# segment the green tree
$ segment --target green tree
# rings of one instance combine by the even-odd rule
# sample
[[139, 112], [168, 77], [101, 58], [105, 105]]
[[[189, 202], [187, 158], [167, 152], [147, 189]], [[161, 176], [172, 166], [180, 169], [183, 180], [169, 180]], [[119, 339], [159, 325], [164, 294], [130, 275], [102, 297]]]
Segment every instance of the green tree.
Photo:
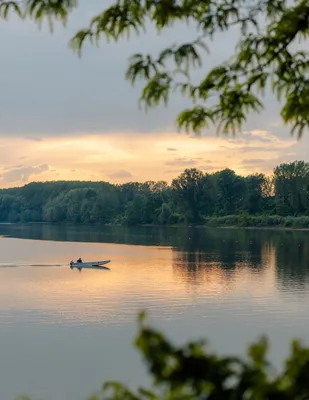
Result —
[[202, 197], [201, 202], [202, 202], [201, 206], [203, 215], [209, 216], [214, 214], [215, 213], [217, 197], [219, 192], [216, 176], [213, 174], [205, 174], [203, 178], [202, 189]]
[[120, 201], [123, 203], [127, 203], [128, 201], [132, 201], [137, 193], [140, 193], [141, 189], [141, 184], [137, 182], [130, 182], [120, 185], [118, 185], [120, 192]]
[[129, 201], [126, 206], [125, 219], [126, 217], [126, 223], [130, 225], [142, 224], [145, 223], [146, 218], [146, 214], [147, 198], [144, 194], [141, 194], [137, 193], [134, 198], [133, 201]]
[[18, 222], [20, 218], [21, 207], [22, 205], [22, 200], [20, 197], [13, 194], [5, 193], [3, 193], [0, 197], [0, 221], [5, 222]]
[[[92, 19], [89, 26], [77, 32], [71, 43], [72, 47], [80, 52], [86, 40], [97, 43], [103, 35], [108, 40], [117, 41], [132, 32], [139, 33], [145, 31], [150, 20], [159, 32], [178, 22], [185, 23], [189, 22], [196, 27], [197, 36], [194, 41], [172, 45], [163, 49], [157, 56], [137, 54], [132, 57], [126, 76], [133, 83], [140, 78], [145, 84], [139, 101], [147, 108], [168, 102], [171, 93], [176, 89], [192, 100], [192, 108], [182, 111], [177, 119], [179, 127], [199, 133], [203, 128], [213, 124], [223, 133], [234, 132], [240, 129], [251, 112], [259, 112], [263, 107], [262, 97], [268, 87], [276, 94], [282, 105], [281, 114], [283, 121], [291, 126], [300, 136], [309, 125], [308, 51], [299, 47], [299, 43], [307, 39], [309, 34], [309, 6], [307, 0], [295, 0], [291, 2], [284, 0], [220, 0], [216, 1], [182, 0], [114, 0], [114, 3]], [[54, 20], [59, 20], [65, 23], [70, 13], [77, 5], [77, 0], [38, 0], [10, 1], [0, 0], [0, 15], [6, 18], [12, 10], [22, 17], [29, 17], [41, 23], [45, 16], [51, 26]], [[207, 51], [207, 43], [219, 33], [230, 34], [231, 31], [241, 33], [233, 56], [221, 64], [208, 71], [201, 81], [196, 84], [192, 82], [190, 75], [193, 67], [202, 65], [201, 52]]]
[[189, 222], [195, 223], [200, 222], [201, 218], [200, 211], [202, 192], [204, 174], [195, 168], [190, 168], [192, 169], [187, 169], [177, 178], [172, 181], [172, 189], [175, 193], [177, 201], [182, 211], [184, 211]]
[[263, 190], [265, 183], [266, 178], [264, 174], [255, 174], [249, 176], [245, 178], [246, 187], [245, 208], [250, 214], [254, 214], [259, 213], [263, 210]]
[[161, 207], [160, 213], [158, 217], [159, 222], [163, 225], [171, 223], [170, 222], [171, 217], [172, 215], [172, 211], [170, 205], [166, 203], [163, 203]]
[[51, 222], [56, 223], [63, 222], [66, 218], [66, 209], [63, 204], [58, 197], [57, 199], [52, 201], [48, 201], [46, 205], [43, 208], [42, 218], [44, 222]]
[[294, 161], [296, 162], [282, 164], [274, 169], [274, 184], [278, 213], [285, 215], [291, 215], [301, 213], [308, 209], [309, 205], [309, 163], [302, 161]]
[[82, 214], [81, 210], [83, 202], [85, 201], [85, 197], [88, 192], [89, 188], [74, 188], [76, 189], [72, 189], [67, 193], [63, 199], [63, 201], [66, 207], [66, 219], [69, 221], [74, 222], [78, 222], [76, 223], [82, 222]]
[[119, 209], [119, 202], [118, 191], [112, 190], [102, 190], [99, 194], [96, 201], [93, 206], [91, 215], [92, 221], [90, 222], [110, 223], [114, 221], [114, 220], [121, 211]]
[[243, 200], [245, 192], [245, 183], [244, 178], [239, 176], [233, 171], [229, 169], [225, 169], [215, 174], [217, 180], [218, 190], [218, 197], [216, 206], [217, 208], [217, 213], [220, 215], [231, 215], [236, 213], [240, 211], [243, 204]]
[[158, 221], [159, 215], [161, 211], [162, 204], [169, 199], [170, 191], [167, 183], [163, 181], [153, 182], [155, 181], [147, 181], [141, 185], [141, 191], [147, 198], [147, 203], [145, 213], [145, 223], [157, 223]]

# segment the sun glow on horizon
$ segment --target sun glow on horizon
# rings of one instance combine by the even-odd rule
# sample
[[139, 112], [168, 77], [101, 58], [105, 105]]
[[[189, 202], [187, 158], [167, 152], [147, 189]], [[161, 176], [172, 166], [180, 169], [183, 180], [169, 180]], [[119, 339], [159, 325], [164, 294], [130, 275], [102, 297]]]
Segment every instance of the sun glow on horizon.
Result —
[[187, 168], [197, 168], [205, 172], [211, 173], [226, 168], [230, 168], [241, 175], [245, 175], [257, 172], [270, 173], [274, 167], [282, 162], [288, 162], [295, 158], [297, 148], [301, 146], [294, 138], [283, 140], [269, 132], [256, 130], [237, 135], [233, 138], [219, 137], [197, 137], [174, 133], [141, 134], [125, 133], [95, 134], [79, 133], [73, 136], [46, 138], [41, 140], [33, 138], [10, 138], [4, 137], [0, 139], [0, 150], [1, 160], [0, 165], [1, 187], [21, 186], [32, 181], [79, 180], [100, 181], [108, 181], [112, 183], [124, 183], [130, 181], [164, 180], [169, 182]]

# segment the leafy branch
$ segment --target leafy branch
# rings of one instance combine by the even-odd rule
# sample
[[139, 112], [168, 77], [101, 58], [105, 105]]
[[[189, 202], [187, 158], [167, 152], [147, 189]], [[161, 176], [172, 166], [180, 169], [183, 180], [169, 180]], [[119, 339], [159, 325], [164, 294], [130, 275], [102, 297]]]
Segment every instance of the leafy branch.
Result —
[[41, 26], [43, 19], [46, 18], [48, 22], [51, 32], [53, 29], [53, 21], [59, 21], [66, 25], [66, 23], [69, 15], [72, 10], [77, 7], [77, 0], [32, 0], [12, 1], [0, 0], [0, 18], [7, 19], [11, 13], [14, 13], [22, 19], [26, 18], [30, 18], [36, 22]]
[[[197, 39], [191, 42], [171, 45], [161, 51], [157, 57], [139, 54], [130, 59], [126, 77], [133, 84], [138, 80], [143, 80], [144, 86], [139, 101], [146, 109], [168, 103], [173, 92], [178, 90], [192, 102], [192, 107], [182, 111], [177, 118], [179, 128], [199, 133], [213, 125], [217, 127], [219, 133], [234, 134], [241, 129], [251, 113], [259, 113], [263, 108], [263, 100], [266, 90], [272, 90], [281, 104], [281, 115], [284, 123], [291, 126], [291, 131], [300, 137], [309, 126], [309, 53], [304, 50], [298, 50], [296, 46], [309, 37], [309, 4], [307, 0], [296, 0], [292, 3], [285, 0], [116, 0], [113, 4], [91, 20], [89, 26], [77, 32], [70, 42], [71, 47], [80, 55], [86, 42], [98, 44], [101, 38], [117, 41], [134, 33], [138, 35], [146, 31], [147, 26], [146, 21], [151, 21], [158, 31], [173, 27], [175, 22], [190, 23], [196, 27]], [[77, 5], [76, 0], [40, 0], [6, 1], [0, 0], [0, 16], [6, 19], [12, 10], [22, 18], [29, 17], [40, 24], [45, 16], [51, 27], [53, 20], [59, 20], [65, 23], [70, 13]], [[228, 34], [232, 30], [240, 35], [234, 56], [207, 72], [199, 84], [193, 85], [191, 77], [193, 68], [203, 68], [203, 58], [209, 53], [208, 44], [220, 31]]]
[[[283, 0], [272, 1], [268, 0], [255, 1], [235, 0], [207, 1], [203, 2], [195, 0], [144, 0], [120, 0], [91, 21], [89, 30], [82, 31], [73, 38], [72, 46], [80, 52], [87, 37], [99, 39], [102, 34], [117, 41], [132, 29], [138, 34], [145, 29], [144, 20], [149, 17], [159, 31], [170, 26], [176, 21], [193, 21], [198, 31], [202, 33], [196, 41], [179, 45], [173, 45], [163, 50], [156, 59], [148, 55], [137, 55], [131, 59], [126, 77], [134, 84], [138, 78], [144, 80], [145, 84], [139, 101], [147, 107], [154, 107], [161, 103], [165, 104], [173, 91], [180, 89], [182, 94], [190, 98], [197, 105], [180, 113], [177, 120], [178, 127], [200, 133], [205, 126], [216, 125], [219, 132], [234, 134], [241, 129], [251, 112], [260, 112], [263, 108], [262, 98], [267, 88], [271, 88], [280, 100], [284, 101], [281, 112], [284, 122], [292, 125], [292, 132], [297, 131], [299, 138], [309, 124], [308, 89], [308, 52], [293, 52], [291, 47], [298, 39], [307, 39], [309, 31], [309, 6], [306, 1], [296, 1], [294, 5], [288, 7]], [[202, 50], [208, 52], [207, 40], [212, 39], [217, 32], [227, 31], [236, 26], [243, 33], [236, 49], [236, 55], [222, 64], [209, 71], [199, 85], [193, 86], [190, 79], [191, 67], [202, 67]], [[175, 80], [175, 73], [180, 69], [186, 73], [186, 80], [182, 82]], [[261, 19], [266, 20], [266, 28], [262, 28]], [[172, 60], [175, 68], [170, 68]]]
[[88, 400], [136, 400], [143, 399], [154, 400], [163, 399], [178, 400], [209, 399], [276, 399], [287, 400], [306, 399], [309, 395], [308, 379], [309, 367], [309, 349], [302, 347], [298, 341], [292, 341], [290, 355], [285, 363], [284, 370], [280, 373], [276, 373], [267, 359], [268, 345], [268, 340], [264, 336], [257, 342], [248, 347], [246, 358], [220, 356], [210, 352], [203, 341], [189, 343], [180, 347], [173, 345], [164, 335], [145, 324], [145, 317], [141, 315], [139, 325], [139, 332], [136, 342], [137, 348], [141, 351], [154, 384], [152, 389], [140, 388], [135, 392], [118, 382], [109, 382], [104, 385], [101, 392]]

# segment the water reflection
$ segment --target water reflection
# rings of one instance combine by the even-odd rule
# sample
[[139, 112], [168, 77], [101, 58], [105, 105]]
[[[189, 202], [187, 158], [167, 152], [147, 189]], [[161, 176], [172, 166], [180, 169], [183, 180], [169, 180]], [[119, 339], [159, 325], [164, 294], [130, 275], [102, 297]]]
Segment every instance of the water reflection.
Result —
[[[176, 281], [185, 283], [186, 289], [206, 285], [216, 280], [221, 283], [225, 290], [233, 290], [236, 281], [241, 281], [240, 277], [251, 277], [253, 283], [265, 286], [270, 286], [279, 291], [304, 291], [308, 287], [309, 275], [309, 232], [297, 231], [226, 229], [141, 227], [135, 228], [111, 226], [107, 227], [95, 226], [88, 226], [33, 224], [1, 224], [0, 229], [0, 234], [6, 237], [34, 239], [53, 241], [85, 243], [112, 243], [148, 246], [171, 248], [172, 270]], [[147, 261], [142, 258], [134, 269], [143, 267]], [[165, 258], [159, 270], [165, 269], [168, 265]], [[270, 273], [273, 277], [270, 283]]]
[[[182, 340], [205, 336], [221, 351], [242, 351], [245, 343], [263, 333], [270, 335], [278, 358], [286, 354], [287, 342], [294, 336], [308, 340], [309, 284], [309, 244], [307, 232], [177, 228], [144, 228], [32, 225], [0, 225], [0, 271], [0, 337], [4, 352], [0, 368], [3, 384], [1, 388], [2, 397], [12, 399], [23, 393], [29, 393], [34, 398], [66, 398], [70, 399], [84, 398], [106, 378], [126, 380], [131, 372], [138, 371], [136, 381], [140, 382], [140, 373], [133, 361], [131, 345], [137, 312], [145, 308], [156, 321]], [[87, 260], [111, 258], [110, 271], [84, 270], [80, 273], [69, 268], [69, 261], [81, 255]]]
[[176, 244], [174, 248], [173, 264], [175, 271], [182, 269], [181, 275], [187, 278], [188, 282], [201, 281], [211, 270], [220, 268], [220, 274], [230, 279], [244, 269], [255, 274], [264, 274], [266, 270], [272, 269], [275, 275], [275, 283], [279, 291], [296, 291], [303, 290], [308, 287], [309, 275], [309, 239], [308, 232], [235, 230], [222, 230], [216, 229], [211, 231], [207, 230], [197, 230], [192, 235], [193, 241], [184, 239]]
[[[4, 236], [19, 238], [80, 242], [97, 242], [160, 246], [171, 246], [178, 252], [189, 253], [188, 257], [195, 257], [197, 263], [208, 259], [212, 254], [216, 256], [216, 261], [221, 263], [222, 267], [234, 268], [236, 263], [242, 260], [257, 266], [262, 265], [262, 253], [265, 246], [274, 247], [277, 255], [278, 273], [284, 281], [284, 276], [299, 278], [301, 282], [308, 273], [309, 245], [308, 232], [239, 230], [220, 229], [170, 228], [166, 229], [145, 227], [138, 228], [116, 227], [81, 226], [63, 226], [39, 224], [1, 224], [0, 229], [0, 234]], [[284, 266], [283, 270], [279, 269]]]

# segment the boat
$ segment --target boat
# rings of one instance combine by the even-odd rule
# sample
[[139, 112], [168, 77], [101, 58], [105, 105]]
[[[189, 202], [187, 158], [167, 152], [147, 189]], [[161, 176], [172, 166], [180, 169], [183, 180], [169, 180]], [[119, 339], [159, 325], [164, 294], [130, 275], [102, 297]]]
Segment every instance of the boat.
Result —
[[70, 267], [72, 268], [76, 267], [77, 268], [89, 268], [98, 267], [104, 269], [104, 265], [108, 264], [112, 260], [105, 260], [101, 261], [83, 262], [72, 262], [70, 263]]

